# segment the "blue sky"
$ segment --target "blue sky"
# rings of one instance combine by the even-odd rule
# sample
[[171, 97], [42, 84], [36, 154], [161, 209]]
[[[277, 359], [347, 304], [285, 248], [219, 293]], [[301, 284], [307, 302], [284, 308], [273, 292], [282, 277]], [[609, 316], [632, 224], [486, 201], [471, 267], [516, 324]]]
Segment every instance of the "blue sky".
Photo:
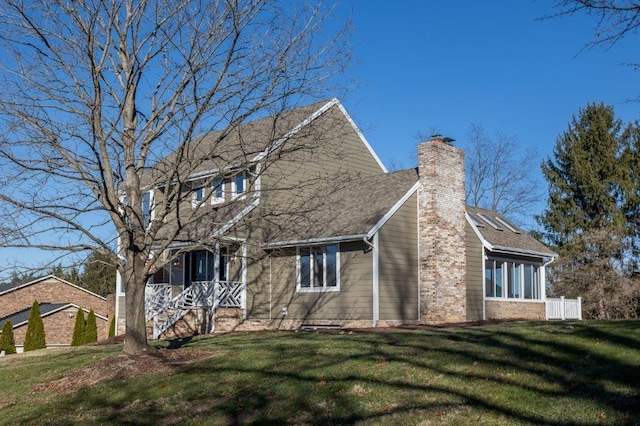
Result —
[[[353, 53], [356, 58], [346, 77], [358, 81], [352, 91], [341, 100], [383, 162], [391, 167], [410, 167], [414, 165], [418, 131], [427, 134], [434, 129], [457, 140], [455, 145], [465, 148], [470, 123], [480, 124], [490, 135], [498, 132], [515, 136], [523, 149], [535, 146], [541, 159], [551, 155], [556, 138], [567, 126], [573, 114], [589, 102], [602, 102], [614, 106], [617, 116], [627, 123], [640, 118], [640, 103], [626, 101], [640, 97], [640, 72], [622, 64], [636, 60], [635, 38], [627, 38], [608, 50], [600, 47], [580, 52], [587, 42], [594, 40], [595, 18], [583, 15], [539, 21], [539, 18], [554, 12], [552, 0], [396, 0], [343, 0], [335, 11], [339, 18], [351, 17], [353, 24]], [[44, 261], [44, 253], [16, 257], [3, 251], [5, 262], [38, 263]], [[531, 173], [539, 176], [540, 185], [545, 187], [538, 163], [531, 165]], [[539, 208], [531, 213], [532, 217], [545, 207], [542, 198]]]
[[[565, 130], [573, 114], [589, 102], [603, 102], [614, 107], [617, 117], [628, 123], [639, 118], [640, 103], [626, 101], [640, 97], [640, 72], [622, 64], [636, 60], [635, 39], [629, 37], [608, 50], [600, 47], [580, 52], [586, 43], [594, 40], [595, 17], [584, 15], [543, 20], [538, 19], [555, 11], [552, 1], [508, 0], [432, 0], [426, 1], [344, 0], [336, 12], [342, 16], [351, 16], [355, 27], [353, 39], [356, 61], [349, 71], [349, 77], [357, 79], [358, 84], [342, 102], [386, 165], [413, 166], [418, 132], [429, 133], [433, 128], [457, 140], [456, 145], [465, 148], [465, 138], [471, 123], [482, 125], [489, 134], [501, 133], [516, 136], [522, 147], [535, 147], [541, 159], [551, 155], [558, 134]], [[539, 173], [539, 164], [532, 164], [532, 173]]]

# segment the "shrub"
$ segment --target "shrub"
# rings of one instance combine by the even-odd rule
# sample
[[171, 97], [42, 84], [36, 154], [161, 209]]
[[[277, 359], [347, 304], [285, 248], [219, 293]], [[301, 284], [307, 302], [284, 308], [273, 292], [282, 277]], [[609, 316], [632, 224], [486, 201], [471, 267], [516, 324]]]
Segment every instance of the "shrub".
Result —
[[115, 335], [115, 316], [113, 316], [110, 322], [110, 324], [108, 334], [108, 338], [114, 337]]
[[84, 332], [84, 338], [83, 344], [93, 343], [97, 342], [97, 328], [96, 317], [92, 308], [88, 315]]
[[14, 354], [16, 353], [15, 340], [14, 341], [13, 326], [11, 320], [7, 320], [4, 324], [2, 329], [2, 333], [0, 336], [0, 351], [5, 350], [5, 355]]
[[24, 345], [24, 352], [46, 348], [46, 340], [44, 326], [41, 316], [38, 301], [34, 300], [30, 313], [27, 325], [26, 335]]
[[83, 310], [80, 307], [76, 315], [76, 320], [74, 326], [71, 344], [71, 346], [81, 346], [84, 342], [84, 336], [86, 327], [86, 323]]

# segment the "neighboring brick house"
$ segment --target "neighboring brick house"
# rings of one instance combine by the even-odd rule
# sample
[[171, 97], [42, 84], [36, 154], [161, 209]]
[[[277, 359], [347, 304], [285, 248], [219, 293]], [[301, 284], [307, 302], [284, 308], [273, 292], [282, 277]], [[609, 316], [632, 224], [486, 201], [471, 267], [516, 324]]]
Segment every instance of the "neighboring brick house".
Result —
[[[232, 151], [235, 143], [273, 139], [274, 146], [248, 154], [243, 144], [243, 160], [228, 168], [235, 173], [206, 187], [198, 183], [220, 171], [215, 163], [204, 161], [197, 172], [183, 178], [192, 182], [193, 208], [204, 208], [213, 218], [179, 235], [169, 253], [183, 253], [152, 277], [147, 287], [147, 316], [153, 337], [226, 330], [293, 329], [301, 326], [330, 327], [452, 323], [490, 319], [545, 319], [545, 268], [557, 255], [495, 212], [466, 206], [464, 152], [438, 138], [418, 145], [418, 167], [389, 173], [337, 99], [300, 108], [271, 121], [270, 117], [246, 124], [221, 142], [214, 135], [203, 138], [197, 148], [203, 154], [217, 159]], [[259, 218], [282, 206], [306, 206], [304, 216], [273, 215], [267, 223]], [[281, 144], [307, 144], [311, 146], [307, 151], [285, 150], [268, 164], [263, 160]], [[125, 291], [119, 280], [117, 284], [116, 313], [120, 332], [123, 328]], [[148, 180], [147, 206], [162, 198], [162, 186]], [[205, 246], [202, 242], [205, 235], [215, 236], [215, 243]], [[207, 140], [216, 140], [218, 144], [207, 146]]]
[[92, 292], [52, 275], [44, 277], [23, 282], [10, 284], [0, 285], [0, 330], [6, 320], [10, 320], [13, 325], [16, 345], [20, 350], [24, 342], [29, 314], [34, 300], [38, 300], [45, 329], [47, 347], [70, 345], [78, 309], [82, 308], [85, 313], [85, 318], [90, 309], [94, 309], [98, 331], [98, 339], [107, 339], [109, 323], [109, 314], [106, 299]]

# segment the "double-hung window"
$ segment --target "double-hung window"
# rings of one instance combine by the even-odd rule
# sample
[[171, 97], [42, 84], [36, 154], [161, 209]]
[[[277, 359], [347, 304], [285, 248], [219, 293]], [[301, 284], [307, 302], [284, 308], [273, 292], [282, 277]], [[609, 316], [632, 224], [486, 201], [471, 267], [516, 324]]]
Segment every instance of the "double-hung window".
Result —
[[240, 196], [245, 193], [246, 189], [246, 177], [245, 172], [241, 172], [232, 177], [231, 184], [232, 197]]
[[297, 287], [298, 291], [306, 292], [311, 291], [339, 291], [339, 254], [338, 245], [327, 245], [325, 246], [299, 247], [297, 251]]
[[484, 276], [485, 280], [485, 296], [489, 298], [524, 299], [541, 299], [540, 265], [513, 260], [487, 259], [485, 262]]
[[193, 189], [192, 202], [192, 207], [196, 207], [201, 204], [204, 199], [205, 195], [205, 191], [203, 187], [197, 187]]
[[224, 190], [224, 182], [223, 178], [219, 177], [213, 180], [212, 185], [211, 204], [218, 204], [224, 202], [225, 195]]

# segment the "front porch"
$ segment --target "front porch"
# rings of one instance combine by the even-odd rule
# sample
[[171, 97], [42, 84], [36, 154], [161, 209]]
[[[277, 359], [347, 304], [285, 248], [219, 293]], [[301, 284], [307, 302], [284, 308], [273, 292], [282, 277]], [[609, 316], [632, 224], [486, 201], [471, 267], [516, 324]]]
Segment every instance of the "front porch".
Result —
[[206, 334], [215, 332], [216, 313], [219, 309], [230, 310], [243, 321], [246, 314], [246, 243], [233, 242], [223, 246], [219, 245], [213, 250], [199, 250], [187, 251], [178, 255], [172, 254], [175, 259], [169, 264], [155, 272], [147, 284], [145, 291], [145, 311], [149, 336], [155, 340], [167, 334], [182, 335]]

